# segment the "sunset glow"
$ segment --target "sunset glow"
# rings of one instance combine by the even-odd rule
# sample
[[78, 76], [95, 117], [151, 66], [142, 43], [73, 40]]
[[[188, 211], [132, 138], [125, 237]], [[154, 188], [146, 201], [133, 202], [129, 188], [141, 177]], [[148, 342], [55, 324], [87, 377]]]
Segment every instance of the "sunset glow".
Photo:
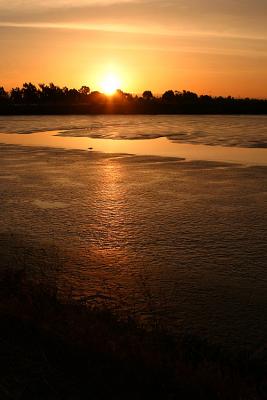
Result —
[[111, 73], [106, 76], [105, 75], [103, 82], [102, 80], [101, 86], [102, 92], [108, 95], [110, 95], [114, 94], [116, 90], [120, 88], [121, 84], [121, 83], [118, 77], [114, 74]]
[[80, 400], [89, 399], [165, 399], [264, 400], [267, 383], [267, 272], [266, 268], [267, 206], [267, 0], [0, 0], [0, 288], [0, 354], [4, 355], [0, 380], [0, 400], [17, 399]]
[[[109, 94], [118, 88], [134, 94], [149, 90], [156, 94], [162, 94], [167, 89], [180, 90], [187, 89], [201, 94], [265, 98], [267, 83], [267, 32], [266, 23], [267, 3], [263, 0], [256, 0], [252, 3], [239, 1], [227, 0], [223, 2], [188, 0], [170, 1], [156, 0], [149, 1], [127, 0], [76, 0], [50, 0], [38, 2], [32, 0], [12, 1], [0, 0], [0, 25], [1, 51], [8, 63], [7, 69], [4, 61], [0, 66], [1, 85], [8, 89], [21, 85], [25, 82], [53, 82], [57, 85], [79, 87], [84, 84], [88, 84], [92, 90], [102, 90]], [[118, 74], [118, 69], [107, 71], [116, 75], [111, 79], [102, 72], [111, 61], [123, 72]]]

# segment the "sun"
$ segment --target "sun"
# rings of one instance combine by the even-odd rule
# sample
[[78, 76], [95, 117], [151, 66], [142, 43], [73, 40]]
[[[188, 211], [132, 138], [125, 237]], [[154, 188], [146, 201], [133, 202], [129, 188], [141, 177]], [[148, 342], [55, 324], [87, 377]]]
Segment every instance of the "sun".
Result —
[[106, 75], [104, 79], [101, 84], [101, 88], [104, 94], [105, 93], [107, 95], [111, 95], [115, 93], [116, 90], [120, 88], [120, 81], [118, 77], [114, 74], [110, 73], [111, 74]]

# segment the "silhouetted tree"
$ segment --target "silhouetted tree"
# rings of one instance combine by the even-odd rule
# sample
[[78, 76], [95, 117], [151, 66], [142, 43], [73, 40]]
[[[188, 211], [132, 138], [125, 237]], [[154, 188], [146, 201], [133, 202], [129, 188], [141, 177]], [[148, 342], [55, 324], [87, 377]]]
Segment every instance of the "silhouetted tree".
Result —
[[83, 86], [78, 90], [74, 88], [60, 87], [52, 83], [46, 84], [40, 83], [38, 88], [30, 82], [23, 84], [22, 88], [16, 87], [12, 89], [8, 94], [3, 87], [0, 87], [0, 114], [11, 113], [9, 114], [52, 113], [82, 113], [86, 114], [91, 113], [130, 113], [157, 114], [161, 113], [172, 114], [191, 113], [234, 114], [247, 113], [256, 114], [267, 114], [267, 100], [251, 99], [247, 98], [243, 99], [237, 99], [230, 96], [226, 97], [213, 97], [206, 95], [199, 96], [193, 92], [184, 90], [180, 91], [167, 90], [161, 97], [153, 97], [152, 92], [148, 90], [144, 91], [141, 97], [124, 92], [119, 89], [115, 92], [113, 96], [108, 96], [97, 91], [90, 92], [89, 86]]
[[13, 87], [10, 93], [10, 97], [11, 101], [15, 103], [16, 104], [21, 103], [23, 99], [23, 95], [22, 90], [18, 87], [14, 88]]
[[7, 93], [4, 88], [5, 87], [0, 87], [0, 96], [6, 96], [7, 94]]
[[90, 93], [90, 101], [94, 103], [100, 102], [101, 104], [106, 98], [106, 96], [102, 93], [98, 91], [94, 91]]
[[58, 102], [63, 100], [65, 96], [65, 94], [63, 90], [58, 86], [53, 83], [51, 83], [48, 85], [40, 83], [39, 85], [40, 89], [40, 97], [42, 101], [54, 102]]
[[[208, 102], [212, 100], [212, 97], [208, 95], [202, 95], [198, 98], [203, 101]], [[221, 97], [216, 98], [219, 100], [224, 99]]]
[[184, 99], [186, 99], [190, 101], [196, 101], [198, 99], [198, 95], [196, 93], [184, 90], [183, 91], [182, 95]]
[[154, 99], [152, 98], [154, 97], [151, 91], [147, 90], [145, 91], [144, 91], [142, 95], [143, 99], [148, 100]]
[[114, 94], [113, 96], [115, 96], [123, 98], [124, 97], [124, 93], [121, 89], [117, 89]]
[[4, 102], [8, 101], [8, 92], [5, 91], [4, 87], [0, 87], [0, 102]]
[[39, 94], [37, 89], [36, 86], [31, 83], [24, 83], [22, 89], [23, 101], [27, 103], [36, 103], [38, 100], [38, 94]]
[[90, 88], [87, 86], [83, 86], [79, 89], [79, 93], [84, 96], [88, 96], [90, 93]]
[[48, 85], [41, 83], [39, 83], [40, 91], [40, 97], [42, 101], [44, 101], [49, 100], [50, 96], [50, 89]]
[[121, 102], [130, 101], [134, 98], [133, 97], [130, 93], [123, 92], [121, 89], [117, 89], [112, 97], [113, 99], [114, 100], [118, 102], [121, 101]]
[[174, 101], [175, 99], [175, 95], [173, 90], [169, 90], [165, 92], [162, 97], [162, 100], [169, 102]]
[[80, 95], [79, 91], [77, 89], [73, 88], [68, 90], [67, 97], [68, 101], [73, 102], [75, 103], [79, 101]]
[[68, 87], [64, 86], [62, 89], [62, 95], [64, 99], [67, 99], [69, 90]]
[[133, 95], [131, 93], [123, 92], [123, 94], [124, 98], [128, 101], [132, 101], [133, 99]]

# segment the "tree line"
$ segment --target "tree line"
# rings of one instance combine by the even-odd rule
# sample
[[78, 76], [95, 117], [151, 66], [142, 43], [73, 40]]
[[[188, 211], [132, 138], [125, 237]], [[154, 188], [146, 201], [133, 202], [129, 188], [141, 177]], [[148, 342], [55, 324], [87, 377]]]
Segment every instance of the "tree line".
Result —
[[0, 114], [69, 114], [73, 113], [82, 114], [180, 114], [267, 114], [267, 99], [235, 98], [231, 96], [225, 97], [220, 96], [214, 97], [207, 95], [199, 95], [193, 92], [185, 90], [181, 91], [167, 90], [160, 96], [154, 96], [150, 90], [145, 91], [139, 96], [126, 93], [119, 89], [111, 96], [102, 93], [98, 91], [91, 91], [88, 86], [83, 86], [79, 89], [58, 86], [53, 83], [35, 85], [30, 82], [25, 82], [22, 87], [18, 87], [12, 88], [9, 92], [0, 86]]

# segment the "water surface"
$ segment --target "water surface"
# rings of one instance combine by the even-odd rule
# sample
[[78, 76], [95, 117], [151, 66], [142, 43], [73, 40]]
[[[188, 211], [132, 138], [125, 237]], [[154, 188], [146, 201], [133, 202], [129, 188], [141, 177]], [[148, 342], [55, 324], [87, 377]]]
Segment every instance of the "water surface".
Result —
[[24, 116], [0, 117], [0, 132], [25, 133], [29, 133], [49, 131], [62, 131], [64, 136], [84, 137], [110, 139], [126, 139], [130, 140], [151, 139], [165, 137], [174, 142], [224, 146], [267, 148], [267, 116], [224, 116], [220, 115], [210, 116], [157, 115], [153, 116], [140, 115], [126, 116]]
[[[2, 132], [0, 141], [32, 145], [28, 147], [8, 144], [0, 146], [0, 252], [1, 268], [23, 267], [32, 279], [56, 282], [60, 290], [68, 289], [73, 297], [83, 297], [88, 304], [102, 303], [125, 315], [131, 314], [148, 323], [158, 321], [173, 332], [178, 333], [189, 331], [226, 345], [262, 351], [266, 342], [267, 331], [266, 214], [267, 194], [265, 132], [266, 117], [220, 117], [227, 134], [219, 134], [213, 125], [219, 117], [170, 117], [162, 117], [112, 117], [14, 117], [1, 119]], [[210, 122], [204, 136], [198, 135], [198, 143], [191, 143], [192, 139], [172, 140], [166, 135], [150, 139], [144, 128], [149, 120], [156, 124], [164, 121], [178, 130], [182, 120], [189, 126], [194, 119], [200, 124]], [[130, 139], [127, 122], [130, 118], [134, 126], [143, 125]], [[253, 137], [259, 146], [252, 145], [252, 125], [260, 134]], [[120, 131], [116, 139], [106, 136], [114, 134], [115, 121]], [[88, 125], [94, 122], [99, 126], [88, 135]]]
[[[123, 153], [143, 155], [151, 155], [175, 157], [181, 157], [191, 160], [208, 160], [234, 162], [245, 164], [267, 164], [267, 117], [263, 116], [40, 116], [28, 117], [0, 117], [0, 141], [6, 143], [34, 145], [78, 149], [89, 149], [110, 153]], [[11, 132], [13, 136], [5, 134]]]

